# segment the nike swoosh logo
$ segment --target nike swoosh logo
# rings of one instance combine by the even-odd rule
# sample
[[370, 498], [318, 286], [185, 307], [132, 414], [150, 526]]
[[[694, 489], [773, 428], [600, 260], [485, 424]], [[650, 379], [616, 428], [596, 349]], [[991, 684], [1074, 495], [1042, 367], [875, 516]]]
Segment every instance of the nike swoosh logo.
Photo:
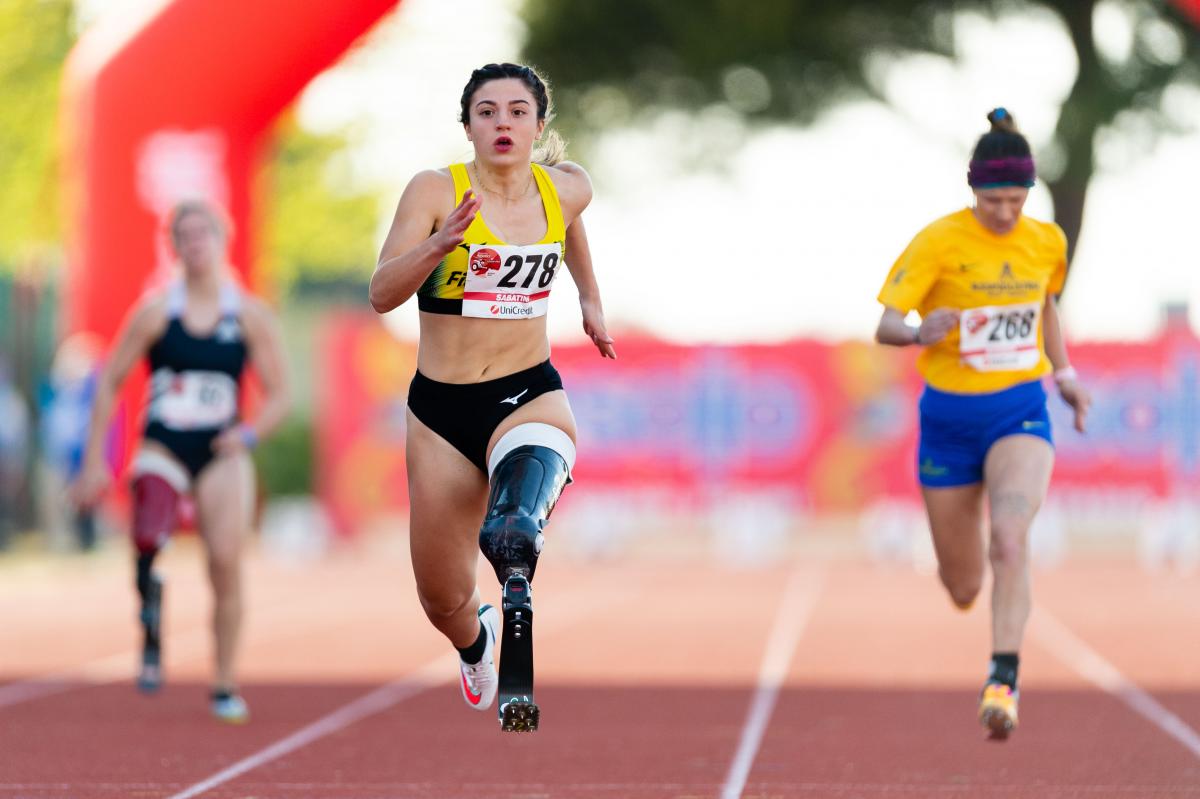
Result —
[[470, 686], [464, 673], [461, 676], [464, 690], [469, 702], [473, 705], [478, 705], [482, 698], [482, 692], [475, 692]]
[[526, 389], [521, 392], [513, 397], [503, 399], [499, 402], [512, 404], [515, 406], [523, 395], [527, 393], [529, 389]]

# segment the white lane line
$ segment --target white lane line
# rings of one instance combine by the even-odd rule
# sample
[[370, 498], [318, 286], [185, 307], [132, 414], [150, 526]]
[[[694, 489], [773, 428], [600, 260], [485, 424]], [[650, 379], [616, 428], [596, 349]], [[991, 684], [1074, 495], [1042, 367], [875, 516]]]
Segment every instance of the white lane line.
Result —
[[780, 687], [786, 678], [789, 667], [820, 592], [822, 576], [819, 572], [796, 571], [791, 577], [783, 593], [768, 639], [760, 669], [757, 686], [742, 732], [740, 741], [720, 794], [721, 799], [740, 799], [749, 774], [777, 700]]
[[[22, 678], [0, 686], [0, 709], [73, 690], [124, 681], [132, 682], [137, 674], [142, 650], [135, 649], [37, 675]], [[254, 628], [249, 634], [256, 644], [301, 633], [311, 634], [316, 630], [344, 626], [345, 621], [332, 607], [297, 614], [294, 603], [282, 597], [275, 597], [257, 606], [253, 618]], [[163, 637], [163, 648], [167, 656], [166, 666], [168, 670], [206, 658], [210, 652], [211, 630], [206, 621], [197, 621]]]
[[[772, 796], [815, 797], [880, 795], [890, 799], [899, 796], [927, 799], [936, 795], [947, 795], [955, 799], [964, 795], [964, 782], [934, 782], [911, 784], [831, 781], [827, 782], [772, 782]], [[243, 796], [282, 796], [304, 791], [303, 796], [325, 796], [334, 784], [339, 793], [355, 792], [354, 796], [429, 796], [430, 782], [289, 782], [242, 782], [239, 787]], [[1126, 783], [1054, 783], [1052, 796], [1094, 796], [1099, 798], [1152, 796], [1158, 799], [1175, 796], [1196, 799], [1195, 785]], [[632, 795], [644, 795], [650, 788], [667, 795], [696, 796], [698, 791], [712, 787], [700, 782], [639, 782], [586, 782], [570, 783], [575, 792], [585, 792], [593, 799], [601, 795], [622, 798]], [[489, 781], [484, 783], [460, 782], [460, 796], [550, 796], [564, 787], [559, 783]], [[80, 788], [80, 783], [43, 782], [39, 783], [0, 783], [0, 792], [21, 792], [21, 798], [32, 792], [65, 796]], [[170, 790], [175, 786], [171, 783], [117, 783], [87, 782], [88, 789], [114, 795], [132, 795], [130, 791], [139, 791], [139, 795]], [[999, 783], [970, 785], [972, 796], [997, 796], [1007, 798], [1030, 790], [1030, 784]]]
[[[86, 663], [38, 676], [25, 678], [0, 686], [0, 709], [89, 685], [98, 685], [124, 680], [132, 680], [136, 672], [136, 663], [140, 656], [140, 650], [133, 650], [96, 659]], [[164, 638], [164, 647], [173, 654], [173, 659], [192, 660], [202, 655], [209, 635], [207, 630], [199, 628]]]
[[1200, 759], [1200, 735], [1185, 722], [1162, 705], [1148, 693], [1126, 677], [1113, 665], [1046, 610], [1039, 607], [1034, 613], [1032, 629], [1040, 644], [1049, 650], [1056, 658], [1102, 690], [1120, 700], [1182, 745], [1196, 757]]
[[[457, 656], [452, 652], [427, 662], [413, 673], [386, 684], [334, 711], [281, 740], [254, 753], [221, 771], [172, 795], [167, 799], [191, 799], [296, 750], [389, 708], [428, 689], [456, 680], [459, 674]], [[543, 619], [541, 631], [542, 639], [575, 625], [581, 617], [602, 609], [611, 611], [612, 605], [599, 605], [592, 598], [595, 594], [590, 584], [582, 595], [558, 604], [553, 623]], [[621, 605], [638, 603], [649, 587], [644, 585], [623, 595]]]
[[288, 736], [250, 755], [208, 778], [172, 795], [167, 799], [190, 799], [232, 780], [245, 773], [286, 755], [315, 741], [339, 731], [363, 719], [383, 711], [435, 685], [448, 682], [447, 675], [453, 675], [456, 659], [452, 654], [439, 657], [421, 667], [416, 673], [389, 683], [347, 704]]
[[[137, 674], [141, 653], [140, 648], [99, 658], [79, 665], [66, 667], [52, 672], [20, 679], [0, 686], [0, 709], [80, 688], [133, 680]], [[206, 622], [198, 622], [175, 633], [168, 633], [163, 639], [163, 647], [168, 656], [167, 667], [191, 663], [207, 656], [211, 632]], [[255, 615], [268, 619], [261, 627], [270, 633], [256, 635], [256, 641], [268, 640], [300, 632], [311, 632], [315, 625], [313, 615], [289, 617], [291, 604], [280, 600], [265, 604]], [[331, 622], [342, 623], [330, 616]]]

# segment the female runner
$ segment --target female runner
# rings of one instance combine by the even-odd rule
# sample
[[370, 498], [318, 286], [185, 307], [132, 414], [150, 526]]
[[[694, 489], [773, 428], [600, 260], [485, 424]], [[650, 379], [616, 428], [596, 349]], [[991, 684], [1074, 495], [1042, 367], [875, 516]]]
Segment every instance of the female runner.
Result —
[[[533, 151], [551, 114], [547, 85], [531, 67], [505, 63], [475, 69], [461, 95], [461, 122], [475, 152], [472, 162], [416, 174], [403, 193], [369, 288], [372, 307], [382, 314], [417, 296], [421, 326], [417, 370], [408, 394], [407, 439], [411, 548], [418, 595], [429, 620], [459, 650], [462, 697], [472, 709], [485, 710], [502, 694], [498, 710], [503, 730], [536, 730], [539, 716], [532, 695], [531, 605], [528, 588], [542, 545], [542, 532], [575, 462], [575, 422], [559, 375], [551, 364], [545, 320], [549, 295], [565, 261], [578, 288], [584, 328], [603, 356], [614, 358], [580, 216], [593, 195], [589, 178], [581, 167], [563, 160], [561, 141], [552, 135], [538, 154]], [[505, 659], [498, 682], [492, 655], [501, 614], [481, 600], [476, 584], [477, 547], [481, 548], [505, 588]]]
[[[958, 608], [970, 608], [982, 586], [986, 561], [992, 567], [992, 659], [980, 700], [979, 719], [992, 738], [1005, 738], [1017, 724], [1019, 649], [1031, 605], [1027, 539], [1031, 523], [1047, 492], [1054, 456], [1042, 376], [1051, 371], [1061, 397], [1074, 408], [1074, 426], [1082, 433], [1091, 399], [1069, 363], [1055, 298], [1062, 289], [1066, 272], [1066, 239], [1060, 227], [1021, 214], [1036, 173], [1030, 149], [1007, 110], [998, 107], [988, 115], [992, 130], [980, 137], [969, 164], [968, 181], [975, 195], [974, 206], [943, 217], [922, 230], [894, 264], [878, 297], [884, 307], [875, 338], [886, 345], [923, 347], [917, 363], [926, 385], [919, 404], [920, 434], [917, 469], [943, 583]], [[918, 328], [906, 324], [907, 313], [916, 310], [922, 318]]]
[[[186, 201], [175, 207], [168, 227], [182, 274], [162, 291], [151, 294], [132, 311], [98, 380], [83, 467], [74, 495], [83, 506], [94, 505], [112, 481], [103, 456], [103, 444], [116, 398], [128, 373], [141, 358], [149, 359], [150, 393], [144, 437], [132, 464], [133, 530], [137, 553], [136, 586], [141, 598], [144, 640], [139, 689], [153, 693], [161, 686], [161, 615], [163, 582], [151, 565], [175, 526], [180, 497], [189, 492], [195, 500], [198, 529], [207, 551], [209, 576], [214, 595], [213, 624], [216, 670], [211, 697], [211, 711], [220, 720], [238, 724], [248, 720], [248, 707], [236, 688], [234, 665], [243, 611], [240, 560], [242, 544], [250, 528], [255, 495], [253, 465], [249, 453], [286, 415], [290, 402], [284, 371], [284, 354], [277, 321], [266, 305], [237, 287], [225, 262], [228, 232], [223, 214], [204, 201]], [[263, 389], [263, 400], [253, 422], [240, 417], [240, 379], [248, 362], [254, 365]]]

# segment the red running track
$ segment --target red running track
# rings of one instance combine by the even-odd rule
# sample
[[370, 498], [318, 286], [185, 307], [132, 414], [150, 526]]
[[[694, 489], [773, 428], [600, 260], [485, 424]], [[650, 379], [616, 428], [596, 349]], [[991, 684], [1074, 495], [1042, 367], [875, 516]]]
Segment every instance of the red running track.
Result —
[[1007, 744], [985, 742], [974, 721], [975, 700], [989, 651], [986, 607], [964, 614], [954, 611], [931, 577], [849, 559], [810, 558], [756, 570], [730, 570], [697, 558], [669, 559], [662, 554], [595, 567], [548, 558], [536, 583], [538, 688], [543, 727], [536, 735], [501, 735], [493, 713], [476, 714], [462, 706], [448, 649], [420, 616], [400, 545], [301, 565], [251, 558], [244, 690], [254, 717], [244, 728], [225, 727], [206, 716], [207, 602], [197, 553], [185, 542], [167, 554], [167, 687], [158, 697], [140, 697], [131, 686], [136, 639], [133, 598], [123, 552], [78, 559], [9, 558], [0, 571], [0, 799], [175, 797], [377, 799], [396, 797], [629, 797], [1200, 797], [1200, 582], [1101, 562], [1081, 562], [1035, 576], [1037, 612], [1022, 659], [1022, 725]]

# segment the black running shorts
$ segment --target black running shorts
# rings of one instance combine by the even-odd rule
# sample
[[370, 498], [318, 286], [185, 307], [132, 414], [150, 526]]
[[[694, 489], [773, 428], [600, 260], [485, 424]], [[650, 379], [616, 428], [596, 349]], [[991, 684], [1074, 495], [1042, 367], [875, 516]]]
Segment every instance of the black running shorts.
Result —
[[408, 397], [408, 407], [416, 418], [453, 446], [487, 475], [486, 451], [490, 438], [501, 422], [518, 408], [540, 395], [563, 388], [560, 375], [548, 360], [531, 368], [495, 379], [477, 383], [456, 384], [434, 381], [417, 372], [410, 386]]

